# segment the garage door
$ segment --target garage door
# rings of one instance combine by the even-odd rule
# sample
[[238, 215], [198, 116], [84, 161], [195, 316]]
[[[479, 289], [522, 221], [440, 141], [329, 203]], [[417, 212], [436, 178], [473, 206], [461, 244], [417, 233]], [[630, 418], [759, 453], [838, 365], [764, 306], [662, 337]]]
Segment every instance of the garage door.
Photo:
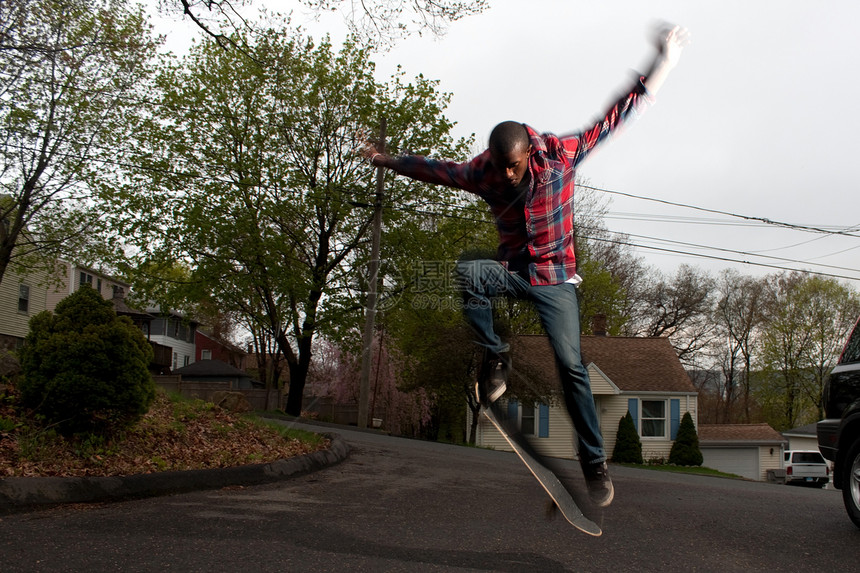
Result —
[[739, 475], [752, 480], [762, 480], [759, 465], [758, 448], [709, 448], [701, 447], [703, 458], [703, 466], [724, 472]]

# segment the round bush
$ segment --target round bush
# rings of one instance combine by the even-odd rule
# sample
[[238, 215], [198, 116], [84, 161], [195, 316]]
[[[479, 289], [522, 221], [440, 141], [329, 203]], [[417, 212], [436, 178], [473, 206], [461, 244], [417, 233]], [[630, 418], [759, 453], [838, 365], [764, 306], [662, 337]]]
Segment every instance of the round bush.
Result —
[[616, 437], [616, 442], [612, 457], [612, 461], [618, 463], [643, 464], [642, 445], [638, 433], [630, 413], [629, 412], [619, 420], [619, 426]]
[[91, 432], [102, 433], [131, 425], [146, 413], [155, 396], [155, 386], [147, 367], [152, 359], [152, 349], [140, 330], [126, 317], [117, 316], [110, 301], [104, 300], [93, 288], [83, 287], [58, 304], [54, 313], [46, 311], [33, 317], [30, 322], [30, 329], [20, 353], [22, 373], [19, 386], [22, 405], [31, 409], [63, 433]]
[[701, 466], [703, 462], [703, 456], [700, 449], [697, 433], [691, 416], [688, 411], [682, 418], [675, 441], [670, 451], [669, 462], [671, 464], [682, 466]]

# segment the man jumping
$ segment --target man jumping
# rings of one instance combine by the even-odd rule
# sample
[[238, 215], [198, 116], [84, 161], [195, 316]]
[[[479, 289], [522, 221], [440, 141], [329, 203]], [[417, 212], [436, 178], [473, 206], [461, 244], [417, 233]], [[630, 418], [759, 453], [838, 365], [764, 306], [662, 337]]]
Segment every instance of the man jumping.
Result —
[[600, 143], [648, 106], [679, 59], [688, 37], [687, 30], [677, 26], [658, 34], [654, 62], [625, 95], [616, 101], [602, 118], [579, 133], [560, 137], [549, 133], [541, 134], [528, 125], [512, 121], [500, 122], [491, 132], [488, 149], [466, 163], [435, 160], [420, 156], [392, 156], [381, 152], [370, 142], [361, 150], [372, 164], [416, 180], [458, 188], [474, 193], [487, 202], [496, 222], [499, 238], [497, 260], [473, 260], [457, 262], [457, 274], [466, 304], [464, 313], [485, 353], [476, 388], [479, 402], [486, 407], [505, 392], [507, 373], [510, 368], [509, 345], [494, 332], [491, 298], [502, 295], [532, 301], [553, 348], [567, 410], [577, 434], [577, 450], [592, 502], [601, 507], [609, 506], [615, 494], [608, 472], [605, 452], [587, 370], [582, 362], [580, 350], [580, 317], [576, 288], [582, 279], [577, 275], [574, 244], [574, 194], [575, 170]]

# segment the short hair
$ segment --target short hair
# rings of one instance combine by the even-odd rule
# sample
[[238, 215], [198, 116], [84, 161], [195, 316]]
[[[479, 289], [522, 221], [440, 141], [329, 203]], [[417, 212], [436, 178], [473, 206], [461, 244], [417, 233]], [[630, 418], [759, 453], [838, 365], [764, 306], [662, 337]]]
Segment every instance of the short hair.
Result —
[[489, 147], [491, 152], [505, 154], [512, 152], [520, 146], [528, 147], [530, 141], [528, 131], [522, 123], [511, 121], [505, 121], [495, 126], [490, 135], [489, 142]]

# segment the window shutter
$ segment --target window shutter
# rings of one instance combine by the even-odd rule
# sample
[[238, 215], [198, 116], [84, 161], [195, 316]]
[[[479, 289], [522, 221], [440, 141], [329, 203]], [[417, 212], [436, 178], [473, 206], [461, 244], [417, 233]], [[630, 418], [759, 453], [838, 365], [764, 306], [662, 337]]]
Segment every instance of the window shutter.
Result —
[[628, 411], [631, 415], [633, 420], [634, 426], [639, 434], [638, 415], [638, 399], [634, 398], [630, 398], [628, 401]]
[[509, 420], [516, 422], [518, 421], [519, 407], [518, 402], [513, 400], [508, 403], [507, 412]]
[[539, 416], [538, 437], [543, 438], [549, 437], [549, 406], [545, 404], [539, 404]]
[[680, 422], [680, 399], [670, 399], [670, 436], [672, 440], [676, 439]]

